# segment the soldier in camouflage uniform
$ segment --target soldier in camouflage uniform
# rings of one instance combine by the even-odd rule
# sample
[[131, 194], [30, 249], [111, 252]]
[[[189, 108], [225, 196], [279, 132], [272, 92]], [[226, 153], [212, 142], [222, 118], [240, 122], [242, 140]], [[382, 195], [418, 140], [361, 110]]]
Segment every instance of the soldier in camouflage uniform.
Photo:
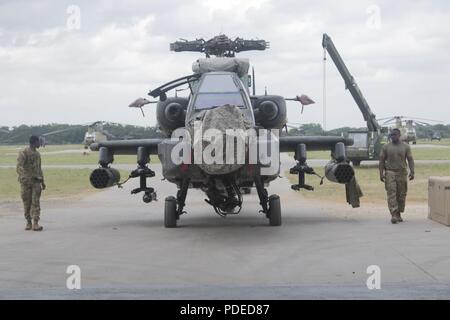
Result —
[[38, 136], [31, 136], [29, 142], [30, 142], [29, 146], [20, 152], [18, 157], [16, 170], [18, 175], [18, 180], [21, 186], [21, 197], [23, 202], [25, 218], [27, 222], [25, 230], [41, 231], [43, 227], [39, 225], [40, 213], [40, 201], [41, 191], [46, 189], [46, 187], [41, 167], [41, 158], [39, 153], [37, 150], [40, 146], [40, 142]]
[[380, 180], [385, 183], [385, 187], [387, 194], [388, 205], [391, 215], [391, 222], [395, 224], [403, 221], [401, 215], [404, 211], [407, 191], [408, 177], [406, 162], [408, 159], [409, 170], [410, 168], [409, 180], [414, 180], [414, 161], [411, 152], [410, 146], [400, 140], [401, 131], [397, 129], [393, 129], [390, 136], [391, 138], [391, 142], [383, 146], [380, 156], [379, 164]]

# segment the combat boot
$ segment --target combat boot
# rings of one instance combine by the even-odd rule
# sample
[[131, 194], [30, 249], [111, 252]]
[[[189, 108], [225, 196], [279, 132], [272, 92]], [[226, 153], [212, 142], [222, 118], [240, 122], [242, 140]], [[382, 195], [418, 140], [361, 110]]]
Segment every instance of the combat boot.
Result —
[[399, 222], [403, 222], [403, 220], [400, 213], [398, 213], [396, 219], [397, 217], [397, 221]]
[[32, 230], [35, 231], [42, 231], [43, 229], [43, 227], [38, 224], [38, 221], [34, 221], [33, 223]]
[[26, 225], [25, 230], [31, 230], [32, 228], [32, 222], [29, 220], [28, 220]]
[[392, 224], [396, 224], [398, 221], [397, 217], [397, 213], [393, 213], [391, 218], [391, 222]]

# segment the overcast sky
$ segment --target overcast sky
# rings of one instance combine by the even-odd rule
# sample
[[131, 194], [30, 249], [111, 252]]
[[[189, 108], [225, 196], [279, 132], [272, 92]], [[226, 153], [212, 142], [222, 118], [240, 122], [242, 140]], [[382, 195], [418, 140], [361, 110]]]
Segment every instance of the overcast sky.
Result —
[[[233, 37], [264, 39], [271, 42], [270, 50], [244, 53], [239, 56], [249, 58], [256, 71], [258, 92], [262, 94], [266, 85], [269, 93], [292, 97], [298, 94], [307, 94], [317, 103], [307, 108], [302, 116], [296, 103], [288, 103], [288, 117], [290, 122], [323, 123], [323, 50], [321, 46], [322, 34], [326, 31], [330, 35], [363, 92], [373, 111], [379, 117], [402, 115], [434, 119], [450, 124], [450, 0], [422, 1], [353, 0], [341, 1], [257, 0], [239, 0], [87, 1], [4, 1], [0, 1], [0, 125], [15, 126], [21, 124], [67, 123], [84, 123], [102, 120], [140, 125], [155, 125], [154, 106], [146, 106], [146, 119], [137, 110], [127, 108], [129, 103], [139, 97], [145, 97], [149, 90], [175, 78], [190, 74], [192, 62], [201, 55], [194, 53], [175, 53], [169, 51], [169, 43], [179, 39], [209, 38], [220, 33]], [[330, 58], [327, 64], [327, 128], [365, 125], [362, 116]]]

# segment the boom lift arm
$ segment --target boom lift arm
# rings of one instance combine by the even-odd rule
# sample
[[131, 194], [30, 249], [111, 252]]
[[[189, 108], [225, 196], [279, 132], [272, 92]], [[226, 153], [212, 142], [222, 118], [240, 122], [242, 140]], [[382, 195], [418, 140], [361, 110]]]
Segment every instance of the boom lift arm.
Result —
[[372, 132], [376, 132], [380, 133], [381, 127], [378, 123], [376, 119], [376, 115], [372, 112], [367, 102], [354, 78], [350, 73], [339, 53], [336, 48], [331, 38], [327, 34], [323, 34], [323, 39], [322, 44], [323, 48], [327, 51], [337, 68], [345, 82], [347, 90], [348, 89], [363, 115], [364, 119], [367, 124], [368, 130]]

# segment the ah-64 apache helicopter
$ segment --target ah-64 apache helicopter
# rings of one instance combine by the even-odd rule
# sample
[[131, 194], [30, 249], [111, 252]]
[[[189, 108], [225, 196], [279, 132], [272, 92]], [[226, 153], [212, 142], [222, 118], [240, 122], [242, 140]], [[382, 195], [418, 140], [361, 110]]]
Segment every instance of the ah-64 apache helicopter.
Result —
[[[278, 95], [255, 95], [253, 78], [253, 94], [250, 94], [249, 60], [234, 57], [237, 52], [253, 50], [266, 50], [268, 42], [261, 40], [230, 39], [223, 34], [207, 41], [200, 39], [192, 41], [183, 40], [170, 44], [170, 50], [177, 52], [183, 51], [202, 52], [207, 56], [193, 62], [193, 74], [169, 82], [149, 92], [149, 96], [155, 98], [159, 97], [159, 101], [149, 101], [140, 97], [129, 106], [140, 108], [149, 103], [157, 103], [157, 120], [161, 131], [168, 137], [163, 139], [142, 139], [94, 143], [89, 147], [94, 151], [99, 151], [99, 167], [90, 174], [90, 182], [96, 188], [105, 188], [119, 184], [120, 178], [119, 172], [111, 166], [115, 155], [137, 154], [137, 168], [129, 174], [129, 178], [140, 178], [140, 186], [130, 193], [135, 194], [143, 192], [143, 201], [147, 203], [156, 198], [156, 191], [147, 185], [147, 179], [156, 175], [148, 166], [151, 154], [158, 154], [162, 167], [162, 173], [165, 179], [177, 185], [178, 190], [176, 197], [170, 196], [165, 199], [164, 227], [176, 227], [177, 221], [184, 211], [188, 188], [201, 189], [206, 195], [206, 201], [220, 215], [235, 214], [240, 211], [243, 200], [240, 188], [256, 188], [262, 210], [272, 226], [281, 226], [281, 205], [279, 195], [269, 195], [266, 187], [280, 175], [280, 152], [294, 152], [295, 165], [289, 172], [298, 175], [298, 183], [290, 187], [295, 190], [314, 190], [305, 183], [305, 174], [317, 174], [307, 163], [307, 150], [331, 150], [332, 159], [325, 168], [326, 177], [333, 182], [345, 184], [347, 200], [353, 207], [359, 206], [360, 190], [356, 182], [353, 169], [346, 159], [344, 147], [353, 143], [350, 138], [323, 136], [279, 137], [275, 130], [283, 128], [286, 123], [286, 100], [305, 101], [300, 97], [288, 99]], [[241, 146], [233, 137], [231, 144], [237, 148], [222, 152], [224, 145], [220, 144], [210, 155], [219, 157], [244, 152], [245, 162], [217, 162], [209, 163], [201, 157], [217, 137], [209, 140], [200, 133], [209, 129], [227, 135], [230, 129], [256, 132], [257, 143], [246, 138]], [[190, 93], [188, 97], [167, 97], [168, 92], [185, 85], [189, 87]], [[269, 163], [259, 158], [255, 161], [250, 161], [250, 149], [257, 150], [258, 154], [275, 159]], [[185, 132], [189, 139], [182, 139]], [[199, 144], [198, 137], [203, 138]]]

